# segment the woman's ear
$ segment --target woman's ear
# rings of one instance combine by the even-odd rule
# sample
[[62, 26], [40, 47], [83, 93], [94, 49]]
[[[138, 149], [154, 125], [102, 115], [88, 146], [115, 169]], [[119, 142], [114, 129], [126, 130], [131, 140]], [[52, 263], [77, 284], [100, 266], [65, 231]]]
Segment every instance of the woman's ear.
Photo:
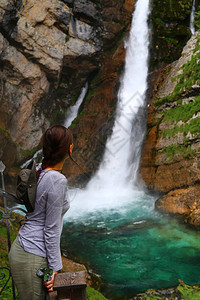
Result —
[[70, 147], [69, 151], [70, 149], [70, 156], [72, 154], [73, 146], [73, 144], [71, 144]]

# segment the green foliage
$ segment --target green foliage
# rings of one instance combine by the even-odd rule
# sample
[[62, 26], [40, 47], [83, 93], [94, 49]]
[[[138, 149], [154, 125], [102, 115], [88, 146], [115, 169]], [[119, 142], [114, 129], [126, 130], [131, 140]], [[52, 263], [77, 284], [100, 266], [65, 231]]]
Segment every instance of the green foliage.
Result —
[[190, 158], [194, 157], [196, 152], [195, 150], [190, 147], [192, 146], [183, 145], [171, 144], [171, 145], [162, 149], [162, 152], [167, 154], [168, 160], [167, 162], [169, 163], [172, 159], [173, 161], [174, 156], [177, 154], [182, 158]]
[[160, 106], [162, 104], [170, 102], [175, 102], [173, 101], [177, 100], [177, 96], [176, 98], [175, 96], [172, 92], [170, 95], [167, 95], [161, 98], [159, 98], [155, 99], [154, 104], [155, 102], [155, 106]]
[[[1, 224], [0, 225], [0, 235], [1, 239], [0, 248], [0, 267], [9, 267], [8, 255], [7, 236], [7, 232], [6, 227]], [[13, 298], [12, 295], [12, 283], [11, 278], [2, 294], [2, 300], [8, 300]], [[13, 223], [14, 229], [15, 230], [10, 230], [10, 235], [12, 243], [13, 242], [17, 235], [18, 227], [17, 223], [15, 222]], [[7, 270], [2, 269], [1, 272], [5, 274], [5, 277], [1, 280], [1, 284], [0, 291], [3, 286], [8, 278], [9, 274]], [[18, 296], [15, 298], [18, 299]], [[14, 215], [13, 213], [13, 215], [12, 218]], [[17, 290], [16, 293], [17, 295]]]
[[66, 88], [62, 87], [59, 87], [56, 91], [56, 97], [60, 98], [66, 95]]
[[49, 120], [51, 124], [56, 124], [54, 123], [61, 122], [63, 120], [64, 120], [65, 115], [65, 111], [59, 110], [60, 109], [55, 109], [50, 116], [49, 118], [48, 116], [48, 120]]
[[90, 99], [95, 92], [97, 91], [98, 87], [96, 87], [94, 88], [88, 92], [87, 96], [86, 97], [85, 102], [89, 100], [90, 100]]
[[37, 148], [32, 149], [30, 150], [26, 150], [22, 148], [20, 148], [20, 154], [25, 157], [32, 157], [35, 153], [37, 150]]
[[[108, 49], [108, 53], [111, 55], [115, 54], [114, 53], [117, 49], [119, 45], [124, 37], [126, 33], [126, 30], [122, 31], [124, 30], [122, 30], [120, 35], [118, 39], [117, 39], [115, 44], [114, 45], [112, 44], [111, 48]], [[129, 24], [128, 20], [126, 25], [125, 23], [124, 26], [127, 26]], [[105, 21], [104, 23], [106, 23]]]
[[171, 37], [167, 37], [166, 36], [165, 41], [167, 41], [167, 43], [175, 45], [179, 44], [177, 43], [179, 42], [175, 39]]
[[[13, 299], [12, 284], [12, 283], [11, 279], [10, 279], [3, 292], [1, 296], [2, 297], [1, 300], [8, 300]], [[5, 276], [1, 281], [1, 283], [0, 292], [2, 288], [6, 282], [8, 278], [9, 274], [10, 273], [6, 270], [2, 269], [1, 272], [5, 274]], [[18, 297], [16, 288], [15, 287], [16, 300], [20, 299]], [[1, 261], [0, 263], [0, 267], [4, 266], [6, 265], [2, 265]]]
[[187, 285], [182, 282], [181, 282], [177, 289], [178, 289], [181, 294], [183, 295], [184, 299], [185, 300], [199, 300], [200, 298], [200, 287], [196, 286], [191, 286]]
[[145, 300], [155, 300], [162, 299], [158, 296], [156, 296], [156, 291], [151, 289], [152, 290], [148, 290], [148, 291], [150, 294], [149, 296], [148, 294]]
[[200, 111], [200, 96], [195, 97], [195, 101], [187, 104], [185, 104], [179, 107], [171, 109], [165, 112], [164, 115], [163, 121], [170, 121], [172, 124], [176, 122], [176, 123], [180, 121], [187, 122], [191, 117], [192, 119], [193, 115]]
[[76, 89], [72, 92], [71, 99], [71, 105], [75, 105], [76, 102], [81, 92], [81, 89]]
[[0, 127], [0, 133], [1, 133], [5, 136], [6, 136], [7, 139], [12, 140], [12, 138], [9, 132], [6, 130]]
[[65, 40], [66, 44], [69, 40], [69, 35], [66, 35]]
[[71, 129], [75, 127], [73, 126], [75, 126], [77, 121], [78, 121], [80, 117], [84, 115], [84, 111], [82, 111], [73, 121], [71, 125], [68, 127]]
[[182, 66], [183, 73], [178, 75], [175, 78], [173, 78], [178, 80], [178, 82], [174, 90], [174, 94], [180, 94], [184, 91], [191, 89], [192, 85], [194, 85], [196, 83], [200, 83], [199, 79], [200, 77], [200, 67], [198, 63], [200, 58], [200, 52], [197, 52], [198, 47], [199, 45], [199, 41], [196, 46], [195, 50], [197, 53], [193, 55], [189, 61]]
[[87, 299], [90, 300], [105, 300], [108, 298], [106, 298], [100, 293], [94, 289], [88, 286], [86, 290], [87, 292]]
[[158, 17], [154, 19], [155, 24], [158, 25], [164, 25], [164, 24], [163, 20]]
[[200, 29], [200, 11], [196, 11], [198, 12], [195, 12], [195, 16], [194, 23], [195, 28], [199, 31]]
[[200, 66], [199, 62], [200, 58], [200, 51], [199, 53], [200, 47], [200, 36], [197, 40], [196, 46], [193, 52], [195, 52], [194, 53], [189, 61], [187, 62], [181, 67], [182, 73], [172, 78], [172, 82], [176, 81], [177, 83], [172, 93], [161, 98], [157, 98], [155, 101], [155, 105], [158, 106], [165, 103], [177, 101], [181, 96], [184, 91], [184, 93], [190, 90], [194, 84], [196, 84], [200, 85]]
[[[1, 224], [0, 225], [0, 236], [5, 237], [3, 238], [7, 238], [7, 234], [6, 227]], [[14, 241], [15, 237], [16, 239], [17, 233], [15, 231], [11, 230], [10, 231], [10, 235], [11, 241]]]
[[198, 137], [200, 130], [200, 118], [198, 117], [193, 119], [187, 124], [183, 124], [179, 126], [175, 125], [172, 129], [167, 129], [163, 130], [162, 140], [163, 139], [167, 136], [170, 137], [175, 137], [175, 136], [178, 132], [182, 132], [185, 138], [184, 139], [185, 142], [187, 139], [187, 134], [190, 132], [195, 137], [196, 134]]

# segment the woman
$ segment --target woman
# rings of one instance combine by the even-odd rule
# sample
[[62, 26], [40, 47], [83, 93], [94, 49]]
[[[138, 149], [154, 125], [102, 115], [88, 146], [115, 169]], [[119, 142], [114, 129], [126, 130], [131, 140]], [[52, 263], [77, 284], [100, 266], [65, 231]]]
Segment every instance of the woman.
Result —
[[[42, 163], [42, 169], [38, 171], [39, 175], [34, 212], [26, 214], [25, 222], [19, 231], [18, 235], [11, 248], [9, 255], [9, 259], [13, 278], [18, 291], [20, 300], [40, 300], [45, 299], [45, 295], [46, 291], [53, 291], [53, 283], [55, 274], [62, 268], [62, 263], [60, 249], [60, 237], [62, 229], [63, 217], [64, 213], [69, 209], [69, 205], [67, 193], [67, 179], [61, 173], [64, 162], [66, 158], [71, 156], [73, 145], [73, 141], [71, 132], [63, 126], [59, 125], [55, 125], [46, 130], [42, 138], [43, 153], [44, 157]], [[36, 275], [38, 269], [44, 267], [50, 267], [53, 271], [53, 275], [51, 280], [42, 284], [42, 279]]]

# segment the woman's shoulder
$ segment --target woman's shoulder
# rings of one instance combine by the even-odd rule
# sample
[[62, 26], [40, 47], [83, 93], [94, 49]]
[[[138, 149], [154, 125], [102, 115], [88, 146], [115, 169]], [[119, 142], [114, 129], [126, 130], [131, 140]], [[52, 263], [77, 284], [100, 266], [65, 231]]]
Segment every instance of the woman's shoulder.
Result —
[[67, 179], [63, 174], [58, 171], [54, 170], [45, 170], [41, 172], [38, 182], [42, 181], [45, 182], [49, 182], [49, 185], [51, 182], [56, 183], [67, 183]]

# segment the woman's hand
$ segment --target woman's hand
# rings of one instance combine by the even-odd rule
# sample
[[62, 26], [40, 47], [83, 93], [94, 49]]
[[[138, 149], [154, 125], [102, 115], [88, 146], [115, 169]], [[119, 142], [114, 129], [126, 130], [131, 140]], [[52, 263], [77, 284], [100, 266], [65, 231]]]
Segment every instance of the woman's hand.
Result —
[[52, 279], [49, 281], [43, 283], [46, 288], [48, 291], [49, 292], [53, 292], [53, 287], [54, 279], [55, 275], [59, 272], [53, 272]]

